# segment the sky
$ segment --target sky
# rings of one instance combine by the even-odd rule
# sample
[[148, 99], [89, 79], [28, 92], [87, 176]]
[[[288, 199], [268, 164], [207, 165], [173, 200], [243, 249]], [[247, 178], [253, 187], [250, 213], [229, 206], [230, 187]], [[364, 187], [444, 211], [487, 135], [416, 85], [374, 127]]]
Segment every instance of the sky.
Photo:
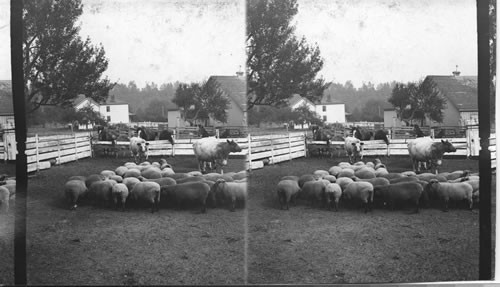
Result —
[[343, 1], [321, 0], [298, 0], [299, 11], [294, 20], [297, 35], [305, 37], [308, 43], [318, 45], [325, 62], [321, 74], [328, 81], [344, 83], [350, 79], [358, 88], [363, 82], [379, 83], [393, 81], [417, 81], [427, 75], [451, 75], [457, 66], [462, 75], [477, 75], [477, 53], [476, 4], [474, 0], [420, 0], [416, 1], [356, 0]]
[[[77, 22], [81, 28], [80, 33], [82, 38], [89, 37], [94, 45], [102, 44], [109, 60], [108, 69], [105, 73], [111, 80], [126, 84], [130, 81], [134, 81], [141, 88], [148, 82], [154, 82], [159, 85], [170, 82], [200, 82], [213, 75], [234, 75], [241, 68], [242, 72], [246, 61], [245, 46], [245, 2], [238, 0], [147, 0], [83, 0], [84, 12]], [[0, 79], [10, 79], [10, 64], [8, 51], [4, 50], [9, 46], [3, 41], [8, 40], [9, 27], [0, 30], [1, 51], [0, 58]], [[8, 10], [8, 0], [0, 0], [0, 11]], [[0, 28], [4, 22], [8, 24], [8, 15], [1, 11]]]
[[[349, 80], [358, 88], [363, 82], [379, 83], [393, 81], [416, 81], [428, 75], [449, 75], [457, 68], [464, 75], [477, 75], [477, 55], [476, 10], [474, 0], [410, 0], [406, 1], [368, 0], [298, 0], [299, 12], [293, 21], [297, 35], [305, 37], [308, 43], [318, 45], [325, 64], [320, 74], [325, 80], [343, 83]], [[245, 2], [241, 0], [206, 0], [200, 1], [182, 0], [83, 0], [84, 12], [79, 21], [82, 38], [89, 36], [93, 44], [102, 43], [110, 62], [106, 75], [113, 81], [124, 83], [135, 81], [140, 88], [147, 82], [164, 83], [177, 81], [184, 82], [202, 81], [212, 75], [232, 75], [245, 65]], [[9, 22], [9, 0], [0, 0], [0, 79], [10, 79]]]

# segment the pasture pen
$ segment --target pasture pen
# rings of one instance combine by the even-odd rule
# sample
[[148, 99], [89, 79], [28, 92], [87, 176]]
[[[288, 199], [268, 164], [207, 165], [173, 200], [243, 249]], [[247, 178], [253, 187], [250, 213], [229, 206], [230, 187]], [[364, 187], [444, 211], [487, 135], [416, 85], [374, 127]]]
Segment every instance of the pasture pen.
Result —
[[[233, 140], [242, 148], [241, 152], [231, 154], [231, 156], [246, 156], [246, 169], [249, 170], [262, 168], [266, 165], [273, 164], [298, 158], [310, 156], [310, 149], [315, 146], [329, 151], [332, 158], [336, 152], [338, 157], [345, 153], [343, 141], [333, 141], [328, 145], [323, 141], [312, 141], [307, 138], [307, 133], [303, 131], [297, 132], [281, 132], [264, 135], [253, 135], [249, 133], [246, 137], [235, 137], [227, 139], [219, 139], [220, 143], [226, 140]], [[115, 146], [106, 141], [94, 141], [91, 132], [81, 132], [66, 135], [40, 136], [28, 137], [26, 142], [28, 166], [28, 172], [50, 168], [51, 165], [56, 165], [96, 155], [103, 151], [109, 151], [116, 156], [126, 157], [130, 156], [128, 141], [118, 141]], [[173, 147], [167, 140], [149, 141], [149, 156], [172, 156], [179, 155], [194, 156], [192, 144], [200, 138], [175, 138], [176, 143]], [[388, 146], [381, 140], [364, 141], [364, 156], [408, 156], [407, 143], [413, 139], [391, 139]], [[442, 140], [449, 140], [458, 150], [454, 153], [447, 153], [444, 157], [455, 156], [468, 158], [479, 156], [479, 143], [478, 134], [474, 130], [466, 133], [466, 138], [448, 138]], [[15, 160], [15, 134], [7, 134], [0, 143], [0, 159], [7, 160]], [[490, 145], [492, 168], [496, 169], [496, 134], [492, 133], [490, 137]], [[442, 139], [433, 139], [437, 142]]]

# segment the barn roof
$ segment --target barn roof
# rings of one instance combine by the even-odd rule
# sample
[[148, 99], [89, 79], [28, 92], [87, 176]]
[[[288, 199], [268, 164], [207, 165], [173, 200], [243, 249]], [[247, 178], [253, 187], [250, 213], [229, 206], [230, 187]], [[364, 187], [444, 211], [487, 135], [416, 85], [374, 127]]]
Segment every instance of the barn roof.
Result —
[[123, 101], [117, 100], [115, 96], [116, 95], [110, 95], [102, 105], [128, 105], [128, 103]]
[[425, 80], [431, 80], [436, 84], [436, 88], [460, 111], [478, 111], [477, 76], [448, 76], [428, 75]]
[[242, 111], [246, 111], [247, 97], [246, 83], [245, 79], [237, 76], [212, 76], [208, 79], [215, 81], [219, 84], [221, 89], [232, 99]]
[[0, 80], [0, 115], [13, 115], [14, 113], [13, 101], [12, 92], [12, 84], [10, 80]]

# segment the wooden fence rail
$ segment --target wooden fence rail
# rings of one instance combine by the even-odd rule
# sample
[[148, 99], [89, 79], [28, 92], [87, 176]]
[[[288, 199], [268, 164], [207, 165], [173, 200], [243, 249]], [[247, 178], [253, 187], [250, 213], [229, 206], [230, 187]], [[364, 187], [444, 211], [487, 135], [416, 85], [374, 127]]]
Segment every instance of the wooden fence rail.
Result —
[[40, 137], [36, 135], [33, 137], [28, 137], [26, 141], [27, 168], [28, 172], [50, 168], [51, 162], [54, 164], [60, 164], [92, 156], [91, 155], [91, 149], [90, 134], [86, 132], [67, 135], [46, 136]]

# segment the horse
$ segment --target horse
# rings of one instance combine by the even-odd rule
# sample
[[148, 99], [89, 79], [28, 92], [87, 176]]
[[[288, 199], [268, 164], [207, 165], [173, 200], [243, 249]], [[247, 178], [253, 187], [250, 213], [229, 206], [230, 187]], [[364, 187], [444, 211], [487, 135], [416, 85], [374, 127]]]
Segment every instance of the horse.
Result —
[[419, 137], [423, 137], [425, 136], [424, 134], [417, 124], [416, 123], [413, 127], [415, 128], [413, 130], [417, 138]]
[[174, 144], [173, 133], [170, 131], [166, 129], [160, 132], [159, 133], [159, 140], [168, 140], [172, 145], [173, 146]]
[[151, 141], [156, 139], [159, 133], [148, 129], [143, 126], [141, 126], [136, 129], [137, 137], [139, 137], [147, 141]]
[[199, 136], [203, 138], [208, 137], [209, 137], [209, 133], [206, 130], [202, 125], [198, 125], [198, 130]]
[[358, 126], [354, 126], [356, 127], [352, 127], [351, 132], [352, 132], [352, 136], [358, 139], [363, 141], [372, 139], [377, 140], [382, 140], [388, 145], [389, 145], [389, 141], [387, 137], [387, 133], [383, 130], [378, 130], [374, 132], [370, 131], [367, 130]]

